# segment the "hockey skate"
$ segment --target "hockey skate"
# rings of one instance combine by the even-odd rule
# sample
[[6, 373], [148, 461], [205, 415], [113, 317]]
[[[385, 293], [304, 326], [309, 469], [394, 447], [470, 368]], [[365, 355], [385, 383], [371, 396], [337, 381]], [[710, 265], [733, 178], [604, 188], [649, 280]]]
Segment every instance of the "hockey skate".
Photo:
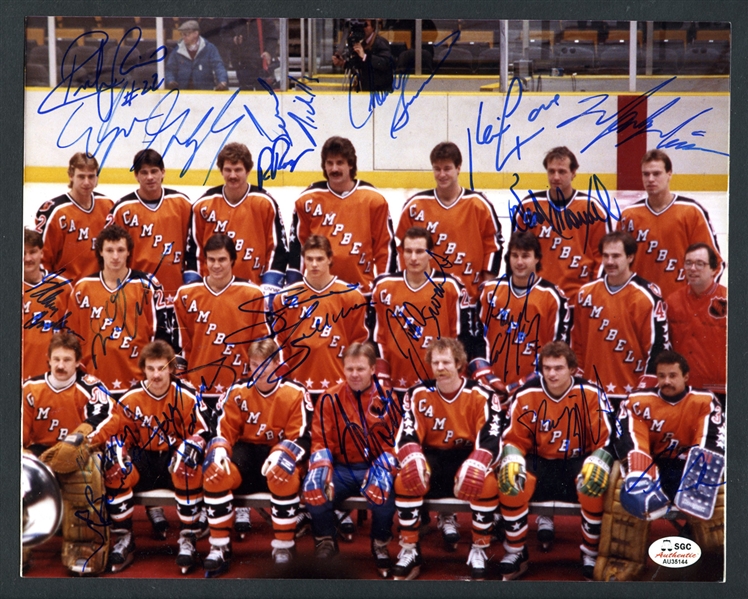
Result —
[[539, 515], [536, 520], [537, 526], [537, 539], [540, 545], [542, 551], [547, 552], [551, 550], [554, 542], [555, 534], [554, 522], [552, 517], [541, 515]]
[[455, 514], [447, 513], [439, 513], [437, 521], [437, 528], [441, 531], [444, 542], [448, 551], [455, 551], [458, 543], [460, 539], [460, 535], [458, 531], [458, 526], [456, 521]]
[[170, 527], [169, 523], [165, 517], [163, 508], [159, 506], [146, 507], [146, 513], [152, 526], [153, 538], [159, 540], [165, 540], [167, 536], [167, 532]]
[[199, 560], [199, 556], [196, 547], [196, 537], [194, 533], [190, 531], [182, 531], [178, 540], [179, 548], [176, 563], [180, 568], [183, 575], [189, 573], [196, 565]]
[[120, 535], [109, 556], [109, 561], [111, 572], [115, 573], [121, 571], [131, 564], [134, 558], [135, 544], [131, 530]]
[[229, 568], [231, 557], [231, 549], [230, 544], [224, 545], [215, 545], [211, 544], [210, 552], [204, 561], [203, 565], [205, 572], [205, 578], [212, 578], [217, 577], [226, 572]]
[[420, 573], [420, 568], [422, 563], [422, 559], [419, 544], [404, 544], [398, 555], [398, 561], [392, 569], [393, 580], [411, 580], [416, 578]]
[[237, 507], [235, 510], [235, 516], [234, 529], [240, 540], [244, 540], [247, 535], [251, 530], [250, 508], [242, 507]]

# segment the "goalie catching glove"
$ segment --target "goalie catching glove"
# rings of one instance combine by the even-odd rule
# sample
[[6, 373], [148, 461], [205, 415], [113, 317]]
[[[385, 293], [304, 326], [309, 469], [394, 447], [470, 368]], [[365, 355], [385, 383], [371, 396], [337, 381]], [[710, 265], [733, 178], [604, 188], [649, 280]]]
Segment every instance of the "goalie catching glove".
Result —
[[460, 467], [455, 477], [454, 492], [455, 497], [462, 500], [470, 500], [478, 498], [483, 488], [486, 476], [489, 470], [489, 466], [493, 458], [492, 453], [484, 449], [474, 449]]
[[577, 477], [577, 490], [581, 493], [590, 497], [598, 497], [604, 493], [608, 486], [610, 477], [611, 468], [613, 464], [614, 460], [611, 454], [603, 448], [596, 450], [584, 460], [580, 473]]
[[662, 490], [659, 481], [659, 473], [648, 454], [636, 450], [629, 452], [628, 459], [629, 472], [625, 477], [620, 494], [620, 503], [627, 512], [642, 520], [655, 520], [665, 515], [669, 508], [669, 500]]
[[420, 496], [425, 495], [429, 488], [430, 473], [430, 469], [423, 453], [420, 445], [412, 442], [406, 444], [398, 450], [398, 459], [400, 463], [400, 479], [406, 491], [415, 495]]
[[501, 492], [506, 495], [513, 496], [519, 495], [524, 489], [525, 482], [527, 477], [526, 470], [526, 461], [524, 456], [520, 450], [511, 445], [506, 445], [503, 450], [500, 463], [499, 480], [499, 487]]
[[333, 468], [332, 460], [333, 460], [332, 454], [329, 449], [324, 449], [313, 452], [309, 461], [309, 470], [304, 481], [303, 494], [305, 502], [311, 505], [318, 506], [334, 499], [334, 486], [332, 482]]
[[397, 466], [397, 460], [392, 454], [385, 452], [376, 458], [364, 477], [360, 490], [371, 502], [377, 505], [382, 505], [386, 503], [389, 498], [392, 489], [395, 470]]
[[198, 434], [194, 434], [183, 440], [173, 456], [169, 466], [169, 472], [181, 479], [191, 479], [199, 474], [199, 468], [203, 462], [206, 443], [203, 437]]
[[82, 469], [87, 464], [92, 452], [88, 440], [88, 435], [94, 430], [90, 424], [84, 422], [62, 440], [41, 454], [41, 460], [57, 473], [66, 474]]
[[277, 481], [279, 483], [286, 483], [294, 473], [296, 468], [296, 462], [303, 453], [303, 449], [291, 440], [284, 440], [274, 446], [262, 467], [261, 473], [269, 479]]
[[227, 440], [221, 437], [215, 437], [209, 442], [205, 451], [205, 459], [203, 463], [203, 475], [204, 481], [218, 484], [222, 482], [226, 477], [230, 476], [231, 453], [232, 449]]

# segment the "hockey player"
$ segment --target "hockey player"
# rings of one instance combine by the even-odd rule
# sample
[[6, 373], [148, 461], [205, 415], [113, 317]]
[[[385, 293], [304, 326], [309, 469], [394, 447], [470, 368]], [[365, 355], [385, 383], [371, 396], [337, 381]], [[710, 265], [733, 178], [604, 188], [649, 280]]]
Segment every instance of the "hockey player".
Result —
[[401, 243], [407, 230], [414, 226], [426, 228], [435, 237], [434, 257], [439, 267], [455, 277], [464, 285], [472, 306], [476, 304], [478, 297], [478, 287], [482, 281], [495, 277], [499, 274], [502, 248], [501, 226], [494, 207], [482, 193], [462, 188], [458, 181], [462, 160], [461, 152], [453, 142], [442, 142], [433, 148], [430, 157], [436, 188], [418, 193], [406, 201], [401, 213], [396, 236]]
[[23, 384], [23, 447], [33, 452], [56, 473], [63, 494], [62, 547], [62, 562], [72, 574], [98, 574], [104, 571], [107, 563], [109, 530], [105, 516], [105, 493], [101, 462], [97, 452], [118, 428], [119, 419], [106, 389], [96, 377], [84, 373], [81, 369], [81, 345], [74, 335], [64, 332], [52, 335], [47, 352], [49, 367], [48, 373], [30, 379]]
[[[184, 573], [193, 566], [197, 555], [195, 545], [197, 536], [207, 531], [207, 522], [201, 526], [199, 519], [203, 501], [202, 478], [202, 457], [209, 434], [204, 405], [199, 406], [195, 390], [175, 377], [176, 365], [174, 349], [164, 341], [158, 340], [145, 346], [139, 356], [138, 364], [144, 378], [122, 396], [119, 402], [120, 423], [118, 433], [108, 444], [104, 459], [108, 508], [112, 524], [112, 533], [119, 535], [110, 553], [110, 565], [113, 572], [121, 571], [133, 561], [135, 546], [132, 525], [134, 507], [133, 493], [161, 489], [174, 489], [178, 515], [181, 523], [177, 563]], [[151, 518], [157, 538], [165, 540], [167, 531]]]
[[719, 257], [707, 243], [695, 243], [686, 248], [684, 266], [688, 284], [666, 298], [672, 348], [685, 357], [691, 366], [689, 383], [693, 388], [709, 390], [715, 394], [725, 409], [727, 350], [727, 289], [715, 281], [719, 268]]
[[97, 272], [97, 254], [95, 250], [96, 235], [106, 224], [107, 216], [113, 205], [113, 201], [94, 190], [98, 183], [98, 174], [99, 164], [95, 157], [79, 151], [70, 158], [68, 170], [70, 191], [44, 203], [37, 212], [35, 226], [37, 231], [42, 234], [44, 247], [43, 264], [47, 270], [63, 276], [74, 284], [83, 276]]
[[[497, 484], [493, 469], [497, 462], [501, 429], [500, 403], [498, 396], [475, 381], [465, 379], [460, 373], [466, 366], [467, 356], [461, 343], [455, 339], [441, 338], [433, 342], [427, 351], [426, 359], [431, 365], [435, 378], [409, 390], [405, 397], [403, 419], [397, 435], [396, 446], [400, 469], [395, 482], [396, 504], [400, 527], [400, 552], [392, 573], [396, 580], [409, 580], [418, 576], [422, 560], [419, 539], [419, 530], [423, 498], [454, 496], [470, 502], [472, 514], [472, 547], [467, 561], [472, 579], [480, 580], [485, 577], [487, 559], [485, 551], [490, 544], [494, 520], [493, 515], [499, 503]], [[439, 525], [448, 548], [454, 550], [459, 539], [453, 515], [440, 514]]]
[[405, 233], [402, 244], [405, 271], [376, 278], [372, 301], [376, 314], [376, 325], [374, 335], [379, 354], [389, 364], [394, 389], [401, 399], [407, 389], [433, 377], [430, 366], [425, 359], [426, 350], [433, 340], [443, 337], [456, 337], [469, 334], [469, 300], [463, 286], [453, 277], [441, 269], [433, 269], [429, 261], [434, 247], [431, 233], [421, 227], [413, 227]]
[[330, 137], [324, 144], [321, 151], [322, 168], [325, 180], [310, 185], [295, 202], [292, 226], [290, 233], [289, 283], [299, 281], [306, 267], [302, 249], [311, 234], [327, 237], [333, 249], [334, 265], [331, 270], [332, 274], [351, 284], [359, 284], [361, 292], [368, 297], [372, 290], [374, 277], [397, 271], [397, 258], [392, 224], [387, 201], [371, 184], [356, 179], [357, 161], [355, 148], [349, 140], [341, 137]]
[[657, 386], [635, 391], [622, 403], [618, 414], [620, 432], [615, 442], [616, 451], [621, 461], [621, 475], [618, 481], [619, 493], [612, 487], [606, 500], [601, 551], [595, 570], [595, 580], [638, 580], [645, 566], [649, 522], [662, 516], [668, 511], [672, 502], [687, 518], [691, 535], [703, 552], [719, 552], [724, 550], [724, 481], [723, 476], [726, 424], [722, 407], [711, 392], [696, 390], [689, 386], [689, 364], [681, 355], [671, 351], [660, 353], [655, 360]]
[[569, 342], [570, 317], [565, 296], [556, 286], [540, 276], [542, 253], [540, 242], [532, 231], [517, 231], [511, 236], [506, 257], [506, 274], [498, 279], [483, 283], [480, 289], [479, 308], [479, 321], [482, 332], [477, 345], [479, 357], [471, 362], [470, 370], [473, 375], [480, 377], [488, 365], [493, 375], [508, 385], [515, 384], [537, 371], [537, 354], [546, 343], [559, 340]]
[[579, 165], [575, 155], [564, 145], [550, 150], [544, 158], [543, 163], [548, 179], [548, 191], [532, 192], [516, 206], [510, 206], [510, 215], [514, 231], [531, 231], [537, 236], [545, 259], [543, 277], [561, 289], [573, 305], [580, 287], [598, 277], [600, 273], [601, 257], [599, 249], [599, 240], [612, 229], [610, 209], [597, 200], [573, 188], [573, 184]]
[[234, 384], [221, 398], [221, 408], [216, 427], [216, 434], [207, 447], [204, 468], [205, 501], [208, 506], [211, 550], [204, 563], [205, 571], [213, 575], [226, 571], [232, 558], [230, 535], [234, 513], [232, 503], [234, 493], [241, 494], [271, 491], [274, 538], [272, 542], [274, 563], [285, 566], [291, 562], [299, 500], [298, 492], [309, 450], [309, 430], [312, 406], [304, 387], [280, 377], [281, 363], [277, 344], [270, 338], [250, 344], [249, 351], [251, 376]]
[[24, 285], [22, 337], [23, 355], [22, 377], [24, 381], [34, 376], [44, 374], [48, 368], [46, 354], [52, 334], [66, 328], [68, 318], [67, 307], [72, 289], [70, 281], [63, 276], [51, 273], [42, 268], [43, 242], [41, 234], [34, 230], [24, 229]]
[[152, 148], [138, 151], [133, 160], [133, 169], [139, 185], [138, 189], [120, 199], [109, 214], [107, 224], [115, 223], [129, 231], [134, 241], [132, 268], [156, 275], [164, 288], [166, 304], [172, 305], [178, 288], [183, 284], [183, 272], [192, 208], [187, 195], [163, 186], [165, 167], [161, 155]]
[[603, 236], [600, 245], [605, 276], [582, 287], [578, 294], [572, 331], [572, 346], [586, 378], [604, 388], [609, 398], [616, 408], [623, 397], [634, 389], [642, 375], [654, 373], [653, 359], [661, 350], [669, 348], [668, 325], [665, 306], [658, 287], [631, 271], [631, 266], [637, 252], [637, 244], [628, 233], [617, 231]]
[[69, 306], [69, 328], [80, 338], [83, 352], [82, 363], [88, 372], [96, 374], [117, 398], [139, 380], [140, 371], [137, 364], [140, 352], [155, 336], [171, 342], [170, 319], [159, 281], [152, 274], [128, 268], [134, 243], [128, 232], [117, 225], [111, 225], [101, 230], [96, 239], [96, 253], [101, 271], [80, 279], [74, 287]]
[[315, 401], [320, 394], [326, 393], [331, 386], [344, 381], [342, 357], [346, 347], [355, 342], [365, 342], [368, 337], [365, 321], [367, 302], [361, 293], [359, 284], [342, 281], [331, 273], [333, 262], [333, 249], [328, 239], [319, 235], [312, 235], [305, 241], [302, 251], [305, 268], [304, 280], [288, 286], [274, 297], [272, 329], [282, 350], [289, 377], [305, 386]]
[[211, 408], [215, 408], [219, 397], [232, 385], [240, 379], [249, 375], [247, 347], [254, 341], [271, 337], [266, 317], [264, 296], [261, 289], [253, 283], [236, 277], [234, 271], [238, 256], [234, 240], [225, 234], [215, 234], [208, 239], [202, 250], [208, 273], [203, 280], [183, 285], [178, 291], [175, 309], [179, 330], [179, 341], [187, 369], [184, 375], [197, 390], [200, 396]]
[[[719, 256], [719, 248], [707, 212], [698, 202], [671, 192], [672, 163], [667, 154], [660, 150], [650, 150], [643, 157], [641, 163], [643, 185], [648, 196], [623, 209], [619, 223], [619, 229], [632, 235], [641, 247], [631, 268], [640, 276], [656, 284], [662, 291], [663, 297], [667, 297], [686, 284], [686, 274], [682, 262], [688, 245], [699, 242], [707, 243]], [[722, 272], [724, 265], [720, 257], [718, 275]]]
[[315, 556], [322, 560], [330, 559], [338, 553], [334, 506], [355, 495], [363, 494], [372, 513], [371, 548], [380, 577], [388, 578], [392, 566], [388, 549], [395, 509], [392, 487], [396, 464], [393, 452], [394, 436], [400, 422], [400, 411], [396, 401], [375, 378], [376, 358], [374, 347], [368, 343], [353, 343], [346, 348], [342, 358], [345, 381], [334, 385], [320, 398], [315, 408], [312, 432], [312, 443], [309, 470], [304, 482], [304, 498], [312, 520], [312, 528], [315, 538]]
[[224, 185], [209, 189], [192, 207], [191, 241], [186, 266], [186, 281], [193, 282], [198, 274], [204, 276], [208, 274], [206, 258], [202, 250], [209, 238], [216, 234], [226, 234], [234, 240], [237, 254], [235, 276], [263, 286], [266, 294], [270, 294], [282, 287], [287, 263], [287, 246], [281, 215], [276, 202], [267, 192], [247, 182], [253, 165], [251, 153], [244, 144], [233, 142], [224, 146], [217, 156], [217, 164], [225, 181]]
[[512, 580], [527, 571], [529, 557], [525, 541], [528, 528], [528, 509], [530, 500], [541, 501], [556, 500], [580, 503], [582, 520], [582, 575], [588, 579], [592, 579], [598, 548], [604, 494], [614, 460], [610, 446], [611, 438], [610, 409], [602, 389], [574, 375], [577, 366], [576, 357], [567, 344], [560, 340], [544, 345], [539, 354], [541, 376], [529, 382], [519, 389], [511, 400], [508, 424], [503, 433], [499, 480], [502, 517], [505, 523], [506, 537], [504, 547], [506, 552], [499, 565], [504, 580]]

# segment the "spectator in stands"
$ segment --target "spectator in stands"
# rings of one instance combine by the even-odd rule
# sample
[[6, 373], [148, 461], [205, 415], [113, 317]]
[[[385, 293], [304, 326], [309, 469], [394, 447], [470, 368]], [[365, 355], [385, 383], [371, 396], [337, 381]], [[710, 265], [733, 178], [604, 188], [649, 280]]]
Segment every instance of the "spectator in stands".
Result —
[[198, 22], [194, 20], [188, 20], [179, 27], [182, 39], [174, 50], [169, 53], [165, 67], [165, 79], [167, 88], [174, 89], [214, 89], [218, 91], [228, 90], [228, 76], [219, 52], [215, 46], [200, 36], [200, 28]]
[[351, 89], [358, 91], [392, 91], [393, 81], [394, 62], [390, 49], [389, 41], [378, 35], [379, 20], [375, 19], [354, 20], [350, 20], [350, 27], [346, 29], [348, 33], [345, 40], [346, 50], [342, 52], [336, 52], [331, 59], [336, 67], [344, 66], [346, 70], [351, 72]]
[[222, 30], [224, 45], [229, 51], [232, 65], [236, 72], [241, 90], [263, 90], [258, 81], [259, 77], [264, 79], [272, 86], [276, 83], [270, 66], [272, 61], [278, 56], [278, 30], [274, 19], [227, 19], [223, 21]]

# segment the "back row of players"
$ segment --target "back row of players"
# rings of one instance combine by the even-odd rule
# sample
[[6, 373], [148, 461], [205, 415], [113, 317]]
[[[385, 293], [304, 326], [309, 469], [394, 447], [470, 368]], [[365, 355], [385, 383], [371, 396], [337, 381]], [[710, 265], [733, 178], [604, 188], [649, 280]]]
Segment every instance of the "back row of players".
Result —
[[[118, 396], [139, 382], [141, 351], [156, 334], [182, 349], [187, 376], [204, 399], [217, 398], [243, 376], [258, 381], [269, 362], [282, 356], [289, 376], [305, 385], [315, 399], [335, 386], [350, 382], [341, 360], [346, 348], [369, 337], [365, 313], [371, 305], [374, 338], [380, 356], [390, 361], [395, 389], [401, 392], [435, 374], [426, 352], [433, 339], [462, 336], [472, 358], [471, 375], [496, 388], [516, 385], [536, 370], [536, 352], [549, 341], [571, 339], [587, 379], [596, 380], [615, 400], [632, 391], [641, 373], [655, 373], [654, 357], [667, 346], [667, 318], [658, 288], [631, 271], [639, 245], [629, 234], [607, 232], [610, 222], [602, 206], [570, 188], [577, 162], [566, 148], [556, 148], [546, 157], [551, 199], [566, 208], [551, 208], [547, 197], [531, 197], [513, 214], [516, 227], [507, 251], [507, 276], [496, 281], [502, 239], [494, 210], [482, 195], [464, 191], [457, 183], [460, 163], [459, 150], [452, 144], [440, 144], [431, 155], [438, 189], [414, 196], [405, 206], [398, 231], [406, 271], [373, 279], [375, 274], [394, 268], [397, 260], [386, 202], [372, 187], [355, 180], [355, 152], [348, 141], [332, 137], [323, 148], [323, 166], [328, 183], [312, 185], [297, 203], [291, 235], [291, 267], [296, 245], [298, 269], [286, 269], [288, 280], [304, 270], [305, 278], [280, 290], [285, 245], [277, 207], [268, 195], [246, 183], [252, 159], [245, 147], [231, 143], [223, 149], [245, 152], [250, 164], [218, 155], [226, 185], [209, 191], [192, 212], [192, 232], [182, 251], [176, 249], [173, 235], [159, 233], [154, 216], [172, 192], [162, 189], [163, 164], [157, 154], [138, 153], [135, 170], [142, 187], [111, 210], [115, 219], [120, 211], [123, 226], [107, 226], [89, 247], [89, 227], [50, 206], [42, 206], [39, 222], [46, 234], [43, 241], [29, 232], [26, 237], [25, 351], [32, 336], [67, 327], [81, 339], [82, 364]], [[667, 183], [671, 169], [667, 156], [642, 161], [649, 198], [641, 203], [652, 219], [658, 180], [671, 202], [661, 210], [686, 212], [668, 224], [669, 235], [681, 220], [686, 224], [683, 270], [676, 252], [648, 229], [636, 229], [624, 210], [621, 220], [657, 258], [664, 273], [685, 271], [689, 284], [681, 289], [682, 335], [696, 337], [689, 354], [693, 381], [705, 355], [724, 372], [726, 293], [715, 281], [722, 267], [705, 212], [694, 202], [671, 195]], [[99, 273], [81, 277], [64, 306], [68, 262], [49, 264], [51, 276], [38, 268], [52, 238], [52, 224], [84, 241], [98, 261]], [[579, 272], [569, 286], [593, 279], [570, 297], [576, 313], [574, 327], [565, 293], [538, 275], [543, 254], [561, 258], [546, 265], [545, 272], [563, 264], [562, 273]], [[229, 224], [231, 194], [241, 207], [252, 197], [274, 208], [270, 219], [243, 217], [241, 227]], [[236, 234], [262, 221], [275, 244], [267, 244], [264, 263], [254, 244]], [[247, 349], [252, 342], [274, 336], [280, 344], [253, 367]], [[190, 282], [173, 291], [157, 282], [167, 262]], [[92, 192], [96, 177], [71, 165], [71, 196], [78, 180], [89, 180], [90, 213], [98, 200]], [[235, 269], [249, 261], [265, 290], [235, 277]], [[157, 260], [137, 271], [137, 249], [155, 248]], [[201, 220], [210, 227], [204, 245], [195, 243]], [[51, 202], [79, 208], [68, 195]], [[701, 237], [693, 214], [701, 215], [706, 240]], [[370, 212], [369, 228], [354, 214]], [[179, 334], [167, 314], [173, 303]], [[601, 260], [606, 277], [594, 281]], [[217, 205], [209, 209], [200, 203], [213, 199]], [[476, 305], [482, 327], [474, 326]], [[188, 270], [194, 252], [196, 271]], [[148, 186], [155, 199], [148, 207]], [[441, 228], [457, 223], [454, 233]], [[146, 165], [148, 155], [159, 164]], [[37, 360], [47, 352], [35, 350]], [[337, 267], [347, 274], [335, 277]]]

